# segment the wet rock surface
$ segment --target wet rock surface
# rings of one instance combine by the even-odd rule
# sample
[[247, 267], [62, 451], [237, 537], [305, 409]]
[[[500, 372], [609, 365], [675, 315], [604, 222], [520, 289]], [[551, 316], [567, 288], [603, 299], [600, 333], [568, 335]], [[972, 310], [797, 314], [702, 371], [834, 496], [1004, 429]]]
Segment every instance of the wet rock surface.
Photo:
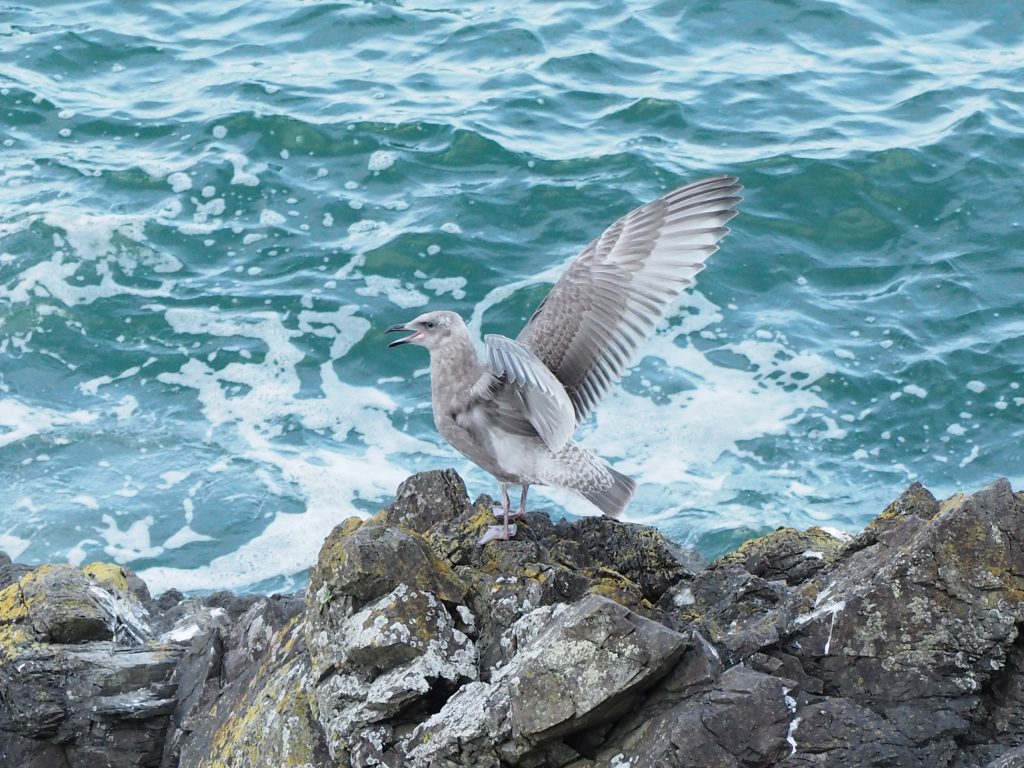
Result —
[[0, 764], [30, 768], [405, 767], [642, 768], [646, 766], [806, 766], [1024, 768], [1024, 498], [1005, 481], [940, 502], [916, 483], [854, 538], [782, 528], [709, 565], [650, 528], [599, 518], [554, 523], [541, 513], [528, 515], [516, 540], [479, 547], [475, 541], [493, 520], [491, 499], [471, 503], [459, 476], [449, 471], [418, 474], [401, 485], [394, 503], [370, 520], [343, 520], [325, 541], [304, 595], [187, 597], [172, 591], [153, 599], [135, 574], [112, 564], [27, 566], [0, 556]]

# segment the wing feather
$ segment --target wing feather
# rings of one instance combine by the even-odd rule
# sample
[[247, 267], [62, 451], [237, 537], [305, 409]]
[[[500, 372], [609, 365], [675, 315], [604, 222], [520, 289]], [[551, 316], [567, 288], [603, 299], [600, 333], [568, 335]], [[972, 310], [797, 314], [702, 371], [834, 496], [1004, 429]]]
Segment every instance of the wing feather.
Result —
[[561, 384], [575, 414], [576, 424], [583, 420], [634, 359], [641, 345], [652, 335], [657, 324], [674, 301], [705, 267], [704, 261], [717, 250], [719, 241], [730, 231], [724, 225], [735, 216], [741, 188], [734, 176], [715, 176], [677, 189], [619, 218], [581, 252], [546, 297], [517, 338]]
[[[489, 363], [492, 371], [485, 374], [484, 378], [503, 377], [513, 389], [513, 401], [521, 412], [521, 416], [527, 420], [551, 451], [558, 452], [570, 438], [576, 427], [574, 408], [561, 382], [528, 347], [512, 339], [495, 334], [484, 337]], [[484, 392], [486, 386], [478, 382], [474, 389], [478, 392]], [[501, 392], [500, 388], [493, 389], [488, 381], [486, 388], [497, 395]], [[502, 403], [503, 407], [508, 408], [508, 403]]]

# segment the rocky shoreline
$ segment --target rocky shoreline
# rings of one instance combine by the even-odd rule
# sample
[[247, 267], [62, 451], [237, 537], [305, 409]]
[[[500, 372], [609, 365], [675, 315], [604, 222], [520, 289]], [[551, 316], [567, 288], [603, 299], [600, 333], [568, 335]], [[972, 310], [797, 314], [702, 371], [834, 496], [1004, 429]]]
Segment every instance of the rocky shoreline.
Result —
[[460, 477], [448, 470], [414, 476], [401, 485], [394, 503], [369, 520], [345, 519], [325, 541], [305, 595], [185, 597], [173, 590], [154, 600], [137, 576], [113, 564], [27, 566], [0, 557], [0, 765], [26, 768], [141, 768], [434, 766], [592, 768], [783, 766], [1024, 768], [1024, 498], [1003, 479], [976, 493], [938, 501], [919, 483], [911, 486], [856, 537], [845, 541], [820, 530], [780, 529], [709, 565], [647, 527], [598, 518], [554, 524], [543, 515], [529, 515], [517, 540], [478, 547], [475, 540], [492, 520], [489, 498], [471, 504]]

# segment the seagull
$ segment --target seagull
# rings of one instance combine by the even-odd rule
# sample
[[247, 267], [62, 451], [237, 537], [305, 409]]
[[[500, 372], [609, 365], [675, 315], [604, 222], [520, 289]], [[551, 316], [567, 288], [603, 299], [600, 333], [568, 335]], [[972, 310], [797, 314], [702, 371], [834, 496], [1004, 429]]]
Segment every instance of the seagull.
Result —
[[[525, 516], [528, 489], [532, 484], [564, 488], [588, 500], [606, 515], [619, 518], [634, 495], [637, 483], [573, 440], [573, 434], [626, 369], [685, 288], [689, 287], [729, 230], [724, 225], [735, 216], [741, 188], [736, 177], [720, 175], [682, 186], [618, 219], [578, 254], [515, 339], [493, 333], [484, 337], [485, 356], [482, 360], [469, 330], [459, 314], [445, 310], [427, 312], [406, 323], [391, 326], [385, 333], [410, 332], [387, 346], [418, 344], [429, 351], [433, 416], [438, 432], [460, 453], [497, 478], [501, 492], [502, 525], [490, 526], [479, 543], [508, 539], [517, 534], [512, 520]], [[518, 513], [512, 513], [508, 491], [512, 485], [522, 488]]]

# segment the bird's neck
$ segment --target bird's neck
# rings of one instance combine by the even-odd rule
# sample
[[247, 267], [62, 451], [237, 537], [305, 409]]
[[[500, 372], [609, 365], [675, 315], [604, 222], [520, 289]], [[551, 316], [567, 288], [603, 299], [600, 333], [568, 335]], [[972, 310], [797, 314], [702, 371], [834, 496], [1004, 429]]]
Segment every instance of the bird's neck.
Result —
[[460, 394], [465, 395], [468, 389], [483, 373], [485, 367], [479, 359], [476, 348], [467, 332], [453, 336], [443, 347], [431, 351], [431, 383], [434, 403], [450, 402], [458, 398]]

